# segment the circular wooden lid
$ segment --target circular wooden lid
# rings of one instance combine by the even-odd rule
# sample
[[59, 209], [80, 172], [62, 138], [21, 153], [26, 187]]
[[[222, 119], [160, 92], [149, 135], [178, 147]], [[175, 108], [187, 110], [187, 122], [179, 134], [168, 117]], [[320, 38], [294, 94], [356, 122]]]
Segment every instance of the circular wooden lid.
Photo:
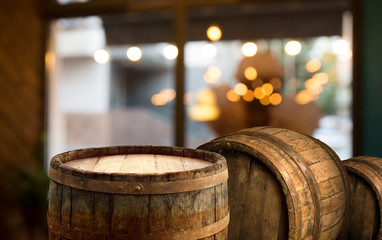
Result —
[[156, 173], [158, 174], [176, 172], [187, 171], [204, 168], [213, 165], [213, 163], [203, 160], [194, 158], [179, 156], [148, 154], [126, 154], [122, 155], [117, 155], [97, 157], [73, 160], [66, 162], [65, 164], [73, 168], [95, 172], [104, 173], [126, 173], [149, 174]]

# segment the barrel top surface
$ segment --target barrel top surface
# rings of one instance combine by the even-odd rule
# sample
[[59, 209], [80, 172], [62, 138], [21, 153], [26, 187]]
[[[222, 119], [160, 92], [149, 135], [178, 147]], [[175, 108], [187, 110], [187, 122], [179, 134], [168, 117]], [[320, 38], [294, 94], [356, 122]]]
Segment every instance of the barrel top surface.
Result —
[[58, 154], [52, 158], [50, 165], [49, 176], [54, 172], [58, 171], [67, 174], [79, 177], [117, 181], [175, 181], [178, 179], [193, 179], [211, 175], [228, 170], [225, 158], [218, 154], [201, 150], [177, 147], [157, 146], [114, 146], [112, 147], [107, 147], [80, 149]]
[[148, 154], [125, 154], [123, 155], [115, 155], [80, 159], [68, 161], [65, 164], [73, 168], [95, 172], [104, 173], [134, 173], [143, 174], [145, 173], [149, 174], [156, 173], [160, 174], [163, 173], [186, 171], [204, 168], [213, 165], [213, 163], [199, 159], [187, 157], [166, 155]]
[[125, 194], [160, 194], [192, 191], [214, 186], [222, 183], [228, 179], [228, 171], [226, 161], [224, 157], [218, 154], [206, 151], [200, 150], [176, 147], [148, 146], [117, 146], [113, 147], [109, 147], [82, 149], [67, 152], [59, 154], [53, 157], [50, 166], [48, 175], [51, 180], [61, 184], [75, 188], [91, 191], [100, 192], [107, 192]]

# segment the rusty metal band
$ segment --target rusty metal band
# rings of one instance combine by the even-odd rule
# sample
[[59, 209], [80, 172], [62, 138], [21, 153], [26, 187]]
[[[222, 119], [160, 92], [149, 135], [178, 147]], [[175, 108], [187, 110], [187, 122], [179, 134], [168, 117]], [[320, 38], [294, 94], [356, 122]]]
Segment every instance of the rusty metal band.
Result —
[[314, 209], [314, 219], [313, 238], [318, 239], [320, 235], [320, 206], [318, 194], [319, 190], [317, 185], [313, 181], [314, 177], [313, 174], [309, 168], [307, 168], [307, 165], [302, 157], [298, 153], [294, 151], [284, 142], [277, 138], [272, 136], [272, 135], [260, 132], [243, 131], [239, 134], [260, 138], [273, 144], [288, 155], [296, 163], [304, 177], [307, 182], [312, 198]]
[[204, 177], [192, 179], [163, 182], [136, 182], [122, 181], [100, 180], [82, 177], [64, 173], [51, 167], [48, 174], [50, 179], [60, 184], [74, 188], [90, 191], [98, 192], [122, 194], [133, 194], [137, 195], [148, 194], [166, 194], [193, 191], [204, 189], [216, 186], [228, 180], [228, 170], [226, 169], [220, 172]]
[[224, 230], [228, 226], [229, 222], [229, 211], [226, 216], [220, 220], [209, 225], [177, 232], [167, 233], [137, 234], [114, 234], [104, 233], [89, 231], [67, 227], [60, 224], [51, 220], [48, 214], [48, 227], [50, 231], [60, 236], [70, 239], [81, 240], [85, 239], [100, 240], [123, 240], [127, 239], [142, 240], [166, 240], [171, 239], [175, 240], [194, 239], [199, 239], [214, 235]]
[[[289, 174], [281, 164], [273, 159], [272, 156], [268, 155], [267, 152], [260, 148], [255, 144], [253, 144], [248, 141], [242, 141], [236, 138], [239, 135], [232, 135], [226, 136], [213, 141], [213, 142], [218, 143], [220, 142], [228, 144], [229, 148], [233, 147], [235, 143], [242, 146], [246, 146], [250, 151], [242, 151], [248, 154], [253, 154], [253, 152], [259, 153], [265, 156], [270, 163], [275, 167], [281, 176], [286, 185], [289, 192], [289, 195], [292, 200], [292, 206], [287, 207], [293, 207], [294, 210], [293, 215], [295, 222], [295, 226], [289, 229], [290, 234], [294, 235], [293, 239], [299, 239], [301, 232], [301, 223], [302, 218], [301, 209], [301, 203], [298, 197], [297, 191], [291, 178]], [[269, 163], [263, 162], [263, 163], [267, 165]], [[288, 211], [288, 215], [292, 214]], [[295, 203], [298, 206], [294, 206]], [[269, 144], [269, 142], [264, 142]], [[285, 193], [287, 197], [287, 193], [283, 192]], [[297, 222], [298, 219], [300, 222]]]

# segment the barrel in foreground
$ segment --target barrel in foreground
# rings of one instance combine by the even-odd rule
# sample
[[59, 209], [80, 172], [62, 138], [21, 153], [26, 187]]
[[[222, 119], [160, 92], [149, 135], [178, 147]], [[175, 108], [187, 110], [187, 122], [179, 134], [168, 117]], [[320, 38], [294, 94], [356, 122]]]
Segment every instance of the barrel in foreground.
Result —
[[117, 147], [84, 149], [64, 153], [57, 155], [52, 159], [49, 171], [50, 183], [49, 203], [48, 214], [49, 239], [110, 239], [220, 239], [227, 239], [227, 234], [229, 218], [227, 184], [228, 173], [225, 159], [220, 155], [205, 151], [182, 148], [143, 146], [123, 146]]
[[246, 129], [218, 138], [199, 147], [201, 149], [219, 153], [226, 158], [230, 177], [228, 181], [229, 193], [229, 204], [231, 212], [231, 217], [229, 229], [229, 239], [293, 239], [300, 240], [305, 239], [326, 240], [335, 239], [343, 225], [345, 213], [349, 205], [348, 198], [348, 179], [345, 169], [337, 155], [325, 144], [314, 138], [289, 130], [271, 127], [255, 127], [257, 128]]

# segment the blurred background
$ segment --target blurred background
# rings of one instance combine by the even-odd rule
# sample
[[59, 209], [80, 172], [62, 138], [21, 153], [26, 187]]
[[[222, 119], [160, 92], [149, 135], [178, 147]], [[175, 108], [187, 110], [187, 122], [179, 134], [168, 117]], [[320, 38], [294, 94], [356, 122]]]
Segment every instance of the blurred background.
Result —
[[377, 10], [382, 8], [382, 2], [367, 0], [304, 1], [218, 0], [63, 0], [15, 1], [5, 0], [0, 2], [0, 81], [2, 92], [0, 96], [0, 171], [2, 178], [0, 184], [1, 198], [0, 236], [4, 239], [46, 239], [47, 171], [51, 157], [65, 151], [81, 148], [117, 145], [156, 145], [196, 147], [219, 136], [248, 127], [268, 125], [292, 129], [315, 137], [328, 144], [343, 160], [358, 155], [382, 156], [382, 113], [381, 102], [382, 18]]

